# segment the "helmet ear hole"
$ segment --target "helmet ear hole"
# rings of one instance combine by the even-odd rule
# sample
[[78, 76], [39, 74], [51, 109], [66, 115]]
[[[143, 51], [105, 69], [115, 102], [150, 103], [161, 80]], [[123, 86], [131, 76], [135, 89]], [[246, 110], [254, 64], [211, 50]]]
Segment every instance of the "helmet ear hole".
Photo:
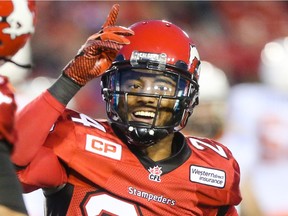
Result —
[[176, 67], [181, 69], [185, 71], [188, 69], [188, 65], [183, 61], [182, 60], [178, 60], [175, 65]]

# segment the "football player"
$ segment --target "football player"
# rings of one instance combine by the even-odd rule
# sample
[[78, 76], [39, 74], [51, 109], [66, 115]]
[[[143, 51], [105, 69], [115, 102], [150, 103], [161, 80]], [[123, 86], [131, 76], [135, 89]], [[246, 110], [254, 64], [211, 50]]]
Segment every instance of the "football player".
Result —
[[[22, 195], [22, 189], [17, 179], [14, 167], [11, 162], [10, 158], [10, 154], [13, 149], [12, 147], [17, 137], [14, 127], [14, 119], [17, 106], [16, 105], [12, 88], [8, 81], [7, 77], [0, 75], [0, 145], [0, 215], [15, 216], [27, 215], [27, 212]], [[0, 1], [0, 66], [7, 62], [12, 62], [16, 65], [26, 67], [26, 65], [20, 65], [12, 60], [12, 58], [26, 43], [34, 31], [34, 21], [35, 3], [24, 0], [15, 0], [11, 1]]]
[[[209, 139], [190, 136], [186, 138], [179, 131], [184, 127], [198, 101], [198, 85], [200, 60], [196, 47], [185, 32], [170, 22], [162, 20], [149, 20], [133, 24], [130, 28], [115, 26], [120, 5], [114, 5], [105, 23], [100, 31], [90, 37], [64, 69], [61, 75], [53, 85], [25, 107], [17, 117], [16, 123], [19, 130], [19, 138], [12, 159], [20, 168], [18, 174], [26, 193], [42, 187], [46, 198], [46, 215], [190, 215], [238, 215], [235, 206], [241, 202], [239, 187], [239, 166], [229, 150], [224, 145]], [[88, 81], [101, 76], [102, 94], [106, 104], [108, 120], [98, 120], [72, 110], [64, 108], [70, 100]]]
[[[288, 209], [286, 196], [288, 189], [286, 186], [288, 179], [288, 174], [284, 171], [288, 165], [288, 135], [286, 131], [288, 126], [288, 79], [287, 75], [288, 65], [288, 36], [277, 38], [264, 45], [259, 57], [259, 77], [261, 82], [255, 83], [243, 83], [235, 85], [231, 89], [228, 102], [229, 111], [228, 109], [229, 117], [227, 123], [227, 129], [223, 138], [224, 139], [243, 170], [242, 175], [242, 182], [241, 186], [242, 190], [243, 200], [240, 207], [241, 212], [246, 215], [280, 216], [288, 215]], [[273, 184], [273, 188], [268, 186]]]

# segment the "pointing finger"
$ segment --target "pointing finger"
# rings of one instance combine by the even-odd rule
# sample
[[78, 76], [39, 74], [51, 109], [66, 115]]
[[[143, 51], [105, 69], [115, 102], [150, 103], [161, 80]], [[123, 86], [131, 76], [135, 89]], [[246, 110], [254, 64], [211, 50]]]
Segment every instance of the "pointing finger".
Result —
[[116, 21], [119, 11], [120, 5], [118, 4], [114, 4], [111, 9], [109, 14], [105, 22], [102, 27], [103, 28], [108, 27], [106, 26], [111, 26], [115, 25]]

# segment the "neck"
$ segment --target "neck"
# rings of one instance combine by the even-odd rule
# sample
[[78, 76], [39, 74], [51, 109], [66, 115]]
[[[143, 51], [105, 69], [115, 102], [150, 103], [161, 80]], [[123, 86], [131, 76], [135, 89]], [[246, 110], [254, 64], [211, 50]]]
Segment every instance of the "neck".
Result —
[[171, 156], [172, 150], [172, 143], [174, 135], [174, 133], [172, 133], [170, 134], [155, 144], [150, 146], [143, 150], [143, 151], [151, 160], [155, 161], [159, 161], [167, 158]]

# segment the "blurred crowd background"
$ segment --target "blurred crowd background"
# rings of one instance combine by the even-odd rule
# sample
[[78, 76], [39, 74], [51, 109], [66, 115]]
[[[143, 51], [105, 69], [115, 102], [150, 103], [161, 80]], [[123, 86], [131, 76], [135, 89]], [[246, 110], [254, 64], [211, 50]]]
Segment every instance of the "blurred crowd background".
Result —
[[[165, 19], [172, 22], [181, 27], [187, 32], [196, 44], [202, 60], [208, 61], [222, 69], [227, 75], [231, 85], [244, 82], [259, 82], [258, 69], [260, 57], [260, 52], [266, 42], [288, 34], [288, 1], [243, 1], [237, 2], [231, 1], [121, 1], [119, 17], [117, 23], [119, 25], [128, 26], [143, 19]], [[56, 78], [64, 67], [76, 53], [89, 35], [98, 31], [105, 20], [110, 9], [114, 2], [110, 1], [37, 1], [38, 12], [37, 16], [36, 31], [32, 39], [33, 68], [30, 77], [45, 76]], [[99, 94], [99, 86], [97, 82], [89, 87], [89, 91], [85, 91], [85, 99], [79, 94], [78, 101], [78, 108], [95, 117], [105, 116], [104, 109], [96, 110], [102, 100]]]
[[[288, 216], [287, 182], [288, 152], [287, 120], [288, 100], [288, 54], [280, 62], [287, 71], [278, 76], [278, 69], [272, 70], [272, 78], [287, 81], [287, 87], [286, 92], [273, 89], [264, 82], [261, 77], [261, 51], [267, 43], [276, 39], [288, 36], [288, 1], [120, 1], [120, 10], [117, 25], [128, 26], [141, 20], [150, 19], [165, 19], [174, 23], [186, 31], [195, 43], [203, 61], [202, 80], [200, 75], [200, 106], [196, 108], [184, 132], [201, 136], [206, 136], [221, 141], [229, 147], [239, 162], [241, 170], [244, 202], [241, 207], [241, 216]], [[55, 79], [60, 75], [62, 69], [75, 55], [88, 36], [98, 31], [104, 22], [111, 7], [116, 2], [110, 1], [37, 1], [37, 16], [36, 31], [31, 41], [31, 60], [33, 66], [32, 70], [26, 71], [24, 82], [18, 80], [15, 84], [17, 96], [24, 94], [23, 104], [19, 102], [20, 107], [42, 91]], [[106, 118], [105, 106], [100, 93], [100, 80], [95, 79], [79, 92], [69, 106], [94, 118]], [[41, 216], [42, 206], [40, 202], [39, 194], [34, 193], [26, 198], [31, 216]], [[218, 71], [209, 75], [208, 68]], [[286, 41], [286, 54], [288, 48]], [[274, 57], [280, 59], [275, 53]]]

